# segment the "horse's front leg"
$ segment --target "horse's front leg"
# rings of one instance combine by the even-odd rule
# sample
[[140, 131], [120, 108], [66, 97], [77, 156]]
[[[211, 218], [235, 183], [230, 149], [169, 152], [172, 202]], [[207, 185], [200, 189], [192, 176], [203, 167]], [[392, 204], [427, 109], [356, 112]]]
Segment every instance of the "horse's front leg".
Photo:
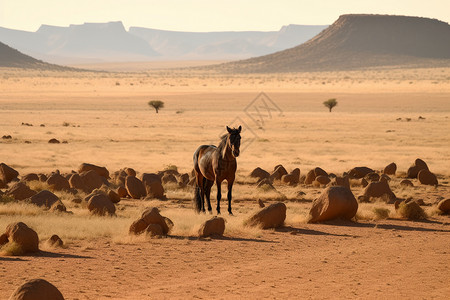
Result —
[[231, 207], [232, 193], [232, 188], [234, 180], [230, 180], [228, 183], [228, 192], [227, 196], [228, 200], [228, 211], [230, 215], [233, 215]]
[[214, 183], [214, 181], [206, 180], [205, 189], [205, 195], [207, 203], [207, 206], [209, 213], [212, 213], [212, 209], [210, 201], [210, 196], [211, 188]]
[[217, 193], [217, 214], [220, 214], [220, 208], [221, 192], [221, 181], [217, 180], [216, 179]]

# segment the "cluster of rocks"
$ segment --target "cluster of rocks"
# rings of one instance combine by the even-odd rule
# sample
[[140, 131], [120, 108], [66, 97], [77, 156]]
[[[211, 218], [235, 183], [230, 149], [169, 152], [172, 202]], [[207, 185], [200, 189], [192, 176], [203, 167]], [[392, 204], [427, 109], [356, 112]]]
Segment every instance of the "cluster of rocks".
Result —
[[116, 172], [112, 175], [114, 183], [122, 187], [119, 194], [122, 197], [129, 197], [134, 199], [149, 198], [154, 198], [163, 200], [166, 199], [164, 185], [171, 185], [183, 188], [187, 186], [192, 180], [191, 176], [187, 173], [180, 174], [176, 169], [169, 169], [157, 172], [158, 173], [144, 173], [138, 178], [134, 169], [130, 168], [125, 168]]
[[296, 168], [289, 173], [287, 171], [282, 165], [278, 165], [273, 168], [272, 174], [263, 169], [259, 167], [255, 169], [250, 173], [250, 177], [257, 179], [257, 187], [262, 187], [267, 186], [274, 190], [273, 183], [278, 182], [282, 184], [293, 186], [297, 185], [300, 181], [300, 169]]
[[[268, 186], [274, 189], [273, 183], [277, 180], [280, 185], [295, 185], [300, 184], [326, 188], [320, 197], [315, 200], [311, 212], [311, 222], [321, 221], [322, 218], [329, 219], [329, 216], [337, 216], [341, 218], [351, 219], [356, 213], [358, 202], [370, 202], [382, 200], [389, 204], [393, 204], [399, 200], [390, 187], [391, 177], [396, 175], [397, 169], [397, 165], [393, 162], [386, 166], [383, 170], [377, 171], [365, 166], [355, 167], [339, 176], [332, 173], [327, 173], [324, 169], [317, 167], [312, 169], [304, 175], [300, 176], [300, 169], [295, 169], [289, 174], [282, 165], [277, 165], [271, 174], [259, 166], [250, 173], [250, 177], [257, 179], [257, 186], [260, 187]], [[412, 166], [408, 170], [406, 175], [409, 179], [402, 179], [399, 186], [408, 187], [414, 186], [412, 179], [417, 179], [422, 185], [438, 185], [438, 181], [436, 175], [429, 171], [427, 164], [422, 159], [416, 159]], [[362, 194], [356, 199], [351, 191], [351, 186], [363, 186]], [[443, 204], [439, 204], [438, 207], [441, 212], [446, 213], [441, 207], [447, 207]], [[335, 199], [347, 198], [346, 206], [343, 201]], [[344, 213], [333, 207], [338, 207], [344, 209]], [[421, 201], [416, 201], [420, 205], [426, 205]], [[335, 196], [337, 192], [339, 190], [339, 197]], [[343, 208], [348, 206], [348, 210]]]
[[407, 173], [407, 177], [410, 178], [417, 178], [421, 184], [430, 185], [438, 185], [438, 181], [436, 175], [430, 171], [427, 165], [423, 160], [418, 158], [415, 161], [408, 170]]
[[[110, 175], [109, 171], [104, 167], [86, 163], [81, 164], [77, 171], [65, 174], [61, 174], [58, 170], [50, 174], [42, 174], [30, 173], [20, 177], [18, 172], [6, 164], [0, 163], [0, 189], [6, 189], [4, 192], [0, 190], [0, 195], [3, 194], [17, 201], [25, 201], [42, 207], [48, 210], [65, 212], [66, 208], [59, 198], [53, 193], [61, 191], [74, 195], [73, 202], [80, 203], [89, 209], [93, 214], [102, 215], [114, 215], [116, 210], [115, 205], [123, 198], [141, 199], [146, 198], [166, 199], [164, 186], [172, 184], [176, 187], [184, 188], [192, 182], [193, 174], [181, 174], [174, 168], [154, 173], [144, 173], [138, 178], [135, 170], [131, 168], [125, 168]], [[32, 190], [29, 186], [30, 181], [45, 182], [48, 186], [48, 190], [38, 191]], [[79, 198], [80, 193], [88, 194], [83, 199]]]
[[153, 208], [148, 208], [142, 213], [141, 217], [132, 223], [129, 229], [130, 234], [138, 235], [144, 233], [151, 236], [160, 236], [167, 235], [170, 231], [174, 225], [172, 221], [168, 218], [160, 215], [159, 209], [155, 207], [151, 207]]
[[[9, 243], [13, 243], [18, 247], [17, 252], [12, 254], [18, 255], [23, 254], [34, 253], [39, 251], [39, 238], [37, 233], [31, 228], [22, 222], [14, 222], [7, 225], [6, 229], [4, 233], [0, 235], [0, 247], [2, 247]], [[46, 242], [48, 246], [55, 247], [59, 247], [63, 246], [63, 242], [58, 235], [52, 235]]]

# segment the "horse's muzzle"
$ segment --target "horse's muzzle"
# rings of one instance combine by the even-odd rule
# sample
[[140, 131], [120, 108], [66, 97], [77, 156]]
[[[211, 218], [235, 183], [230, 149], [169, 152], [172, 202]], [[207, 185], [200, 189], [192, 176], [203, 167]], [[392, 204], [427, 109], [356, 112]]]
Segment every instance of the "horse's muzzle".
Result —
[[237, 149], [234, 149], [232, 152], [232, 153], [234, 157], [238, 157], [240, 153], [241, 152]]

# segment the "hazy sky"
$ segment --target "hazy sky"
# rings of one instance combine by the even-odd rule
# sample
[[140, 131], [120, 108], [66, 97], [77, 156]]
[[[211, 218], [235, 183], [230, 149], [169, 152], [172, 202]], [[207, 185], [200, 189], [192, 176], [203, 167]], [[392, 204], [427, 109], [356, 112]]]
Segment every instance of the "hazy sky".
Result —
[[0, 0], [0, 26], [15, 29], [34, 31], [42, 24], [61, 26], [91, 22], [123, 21], [125, 27], [137, 26], [160, 29], [187, 31], [264, 30], [278, 30], [282, 25], [293, 24], [309, 24], [324, 25], [333, 23], [341, 14], [356, 13], [389, 14], [396, 14], [429, 17], [450, 23], [450, 0], [317, 0], [163, 0], [9, 0]]

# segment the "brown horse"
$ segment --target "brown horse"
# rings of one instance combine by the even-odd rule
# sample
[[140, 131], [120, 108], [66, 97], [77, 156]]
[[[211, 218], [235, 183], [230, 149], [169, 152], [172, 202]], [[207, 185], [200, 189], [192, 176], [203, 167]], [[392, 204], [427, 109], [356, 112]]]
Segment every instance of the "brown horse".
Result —
[[205, 212], [205, 207], [204, 198], [206, 197], [209, 213], [212, 211], [210, 200], [210, 194], [211, 188], [216, 182], [217, 190], [217, 213], [220, 214], [221, 184], [223, 180], [227, 180], [228, 186], [228, 213], [232, 214], [231, 206], [232, 194], [232, 188], [235, 178], [235, 174], [237, 167], [236, 157], [238, 157], [240, 152], [241, 126], [237, 129], [226, 126], [228, 133], [222, 136], [218, 147], [211, 145], [202, 145], [195, 151], [193, 159], [196, 178], [195, 195], [195, 207], [198, 212], [202, 211]]

